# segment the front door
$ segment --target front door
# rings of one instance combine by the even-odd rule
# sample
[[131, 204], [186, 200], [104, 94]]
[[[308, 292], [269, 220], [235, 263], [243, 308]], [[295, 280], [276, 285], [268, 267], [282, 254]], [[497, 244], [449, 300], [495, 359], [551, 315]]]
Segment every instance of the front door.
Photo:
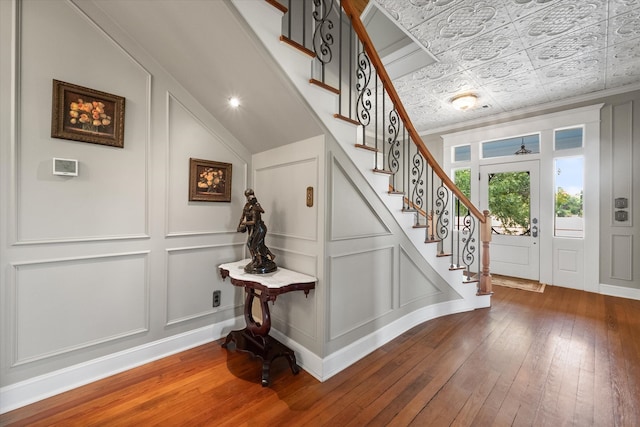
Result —
[[539, 160], [519, 162], [487, 165], [480, 166], [480, 210], [488, 209], [491, 213], [492, 227], [491, 258], [491, 273], [534, 280], [539, 280], [540, 253], [539, 248]]

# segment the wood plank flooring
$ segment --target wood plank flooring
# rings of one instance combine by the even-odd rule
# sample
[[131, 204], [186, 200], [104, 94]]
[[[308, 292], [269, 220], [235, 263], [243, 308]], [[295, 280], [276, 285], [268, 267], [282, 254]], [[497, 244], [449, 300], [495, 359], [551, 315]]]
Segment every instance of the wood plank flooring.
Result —
[[0, 425], [61, 426], [194, 426], [198, 425], [233, 426], [467, 426], [640, 426], [640, 302], [550, 286], [542, 294], [496, 286], [491, 308], [453, 315], [427, 322], [412, 329], [339, 374], [321, 384], [303, 370], [297, 377], [291, 374], [285, 359], [279, 359], [272, 367], [272, 386], [264, 389], [260, 384], [260, 363], [246, 354], [227, 351], [215, 342], [175, 355], [2, 415]]

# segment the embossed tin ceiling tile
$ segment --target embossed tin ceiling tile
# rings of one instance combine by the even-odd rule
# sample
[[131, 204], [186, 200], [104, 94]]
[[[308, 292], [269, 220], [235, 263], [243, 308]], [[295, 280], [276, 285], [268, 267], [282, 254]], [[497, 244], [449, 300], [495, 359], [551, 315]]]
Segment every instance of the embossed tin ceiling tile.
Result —
[[605, 49], [593, 52], [566, 60], [555, 63], [537, 70], [538, 74], [542, 81], [552, 81], [561, 80], [567, 78], [576, 78], [582, 75], [595, 75], [604, 76], [606, 60], [606, 54]]
[[605, 21], [580, 31], [575, 31], [565, 36], [559, 37], [549, 42], [528, 49], [528, 53], [535, 68], [539, 68], [551, 63], [570, 58], [574, 56], [601, 49], [605, 47]]
[[505, 6], [507, 9], [509, 14], [513, 20], [521, 19], [526, 16], [536, 12], [542, 9], [550, 6], [560, 2], [562, 0], [505, 0]]
[[524, 47], [531, 47], [546, 42], [559, 36], [562, 36], [597, 23], [606, 20], [606, 6], [603, 0], [563, 0], [562, 2], [541, 10], [515, 22], [514, 23], [523, 40]]
[[409, 76], [413, 80], [423, 83], [429, 81], [437, 80], [445, 76], [461, 72], [462, 68], [455, 63], [442, 60], [439, 62], [434, 63], [415, 72]]
[[528, 57], [526, 52], [522, 51], [512, 55], [486, 63], [468, 70], [468, 72], [472, 74], [475, 80], [483, 85], [497, 80], [505, 78], [511, 75], [526, 72], [531, 74], [534, 70]]
[[516, 94], [518, 96], [506, 96], [508, 97], [500, 96], [500, 106], [507, 111], [509, 111], [529, 107], [537, 104], [541, 104], [549, 102], [549, 99], [544, 90], [539, 89], [534, 91], [521, 91]]
[[496, 0], [472, 1], [467, 0], [448, 9], [444, 12], [413, 28], [411, 32], [419, 40], [434, 54], [438, 54], [472, 38], [509, 23], [510, 19], [501, 1]]
[[634, 11], [618, 16], [609, 20], [608, 36], [609, 34], [608, 45], [613, 45], [640, 37], [640, 10], [634, 10]]
[[433, 85], [428, 89], [429, 93], [439, 98], [443, 96], [452, 96], [462, 92], [475, 90], [478, 88], [478, 84], [474, 81], [465, 73], [461, 72], [453, 75], [447, 76], [439, 80], [437, 84]]
[[494, 94], [503, 96], [506, 94], [515, 94], [528, 91], [533, 92], [540, 89], [540, 84], [535, 74], [526, 72], [526, 73], [515, 74], [488, 84], [484, 85], [484, 88]]
[[607, 62], [608, 68], [616, 67], [628, 62], [634, 62], [640, 59], [640, 44], [636, 42], [632, 41], [631, 42], [621, 43], [611, 47], [607, 51]]
[[626, 13], [633, 10], [640, 9], [640, 0], [614, 0], [609, 2], [609, 18], [612, 18], [618, 15]]
[[396, 0], [375, 0], [377, 4], [385, 10], [406, 29], [410, 29], [422, 23], [443, 12], [452, 6], [457, 3], [461, 3], [463, 0]]
[[455, 50], [450, 50], [437, 55], [437, 58], [449, 62], [458, 62], [463, 69], [468, 69], [493, 60], [506, 57], [523, 50], [523, 46], [520, 41], [516, 30], [513, 25], [507, 25], [500, 28], [477, 37], [463, 44], [458, 45]]

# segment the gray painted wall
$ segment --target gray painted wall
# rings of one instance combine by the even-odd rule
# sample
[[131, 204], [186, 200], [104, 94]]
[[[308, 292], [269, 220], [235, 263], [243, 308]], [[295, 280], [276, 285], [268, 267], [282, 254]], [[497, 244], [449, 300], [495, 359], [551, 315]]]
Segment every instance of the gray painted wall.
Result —
[[[249, 152], [148, 56], [122, 37], [117, 42], [68, 2], [25, 2], [14, 12], [11, 2], [3, 0], [0, 4], [1, 60], [0, 133], [1, 185], [0, 277], [1, 299], [0, 386], [13, 383], [236, 317], [243, 302], [241, 291], [220, 279], [216, 265], [243, 257], [245, 237], [236, 232], [238, 217], [243, 205], [251, 158]], [[127, 97], [124, 148], [50, 138], [52, 78]], [[188, 202], [189, 157], [232, 163], [233, 167], [231, 203]], [[75, 159], [80, 163], [77, 178], [52, 175], [52, 157]], [[222, 290], [222, 306], [212, 308], [212, 291]]]

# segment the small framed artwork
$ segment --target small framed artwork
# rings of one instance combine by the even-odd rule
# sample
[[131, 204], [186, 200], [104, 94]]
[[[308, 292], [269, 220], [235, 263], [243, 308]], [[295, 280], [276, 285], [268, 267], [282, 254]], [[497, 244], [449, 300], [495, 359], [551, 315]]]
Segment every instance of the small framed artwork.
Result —
[[125, 97], [123, 97], [57, 80], [53, 80], [52, 111], [51, 137], [124, 148], [124, 140]]
[[232, 164], [206, 160], [190, 158], [189, 191], [189, 201], [226, 202], [231, 202], [232, 171]]

